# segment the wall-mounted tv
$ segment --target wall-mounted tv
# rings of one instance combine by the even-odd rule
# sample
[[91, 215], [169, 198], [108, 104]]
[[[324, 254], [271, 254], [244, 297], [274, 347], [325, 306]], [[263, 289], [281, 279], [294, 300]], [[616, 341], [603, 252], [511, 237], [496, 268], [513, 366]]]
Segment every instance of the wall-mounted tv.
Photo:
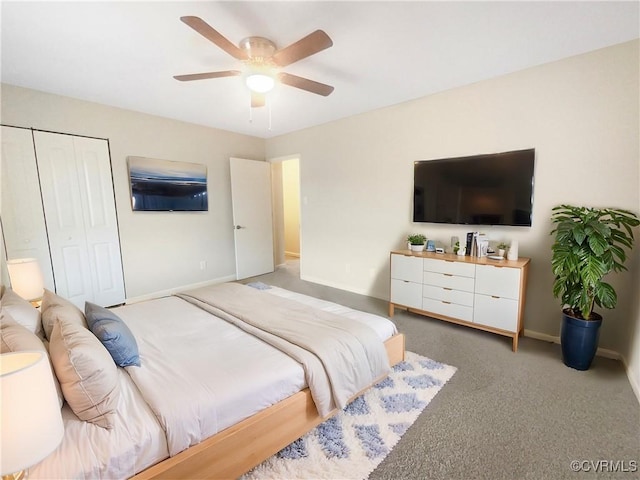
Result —
[[478, 225], [532, 226], [532, 219], [535, 149], [522, 150], [454, 158], [437, 159], [414, 162], [413, 222], [421, 222]]
[[206, 166], [194, 163], [172, 161], [130, 156], [128, 160], [133, 211], [208, 211], [207, 176]]

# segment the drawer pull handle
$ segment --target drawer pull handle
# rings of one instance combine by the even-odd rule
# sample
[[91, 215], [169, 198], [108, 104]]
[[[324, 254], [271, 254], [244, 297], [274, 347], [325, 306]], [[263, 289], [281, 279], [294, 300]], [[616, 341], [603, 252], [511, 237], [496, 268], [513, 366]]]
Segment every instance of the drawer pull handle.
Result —
[[451, 304], [451, 302], [446, 301], [442, 301], [442, 303], [447, 304]]
[[493, 295], [490, 297], [498, 299], [501, 297]]
[[454, 275], [452, 274], [444, 273], [443, 275], [446, 276], [451, 277]]
[[448, 291], [452, 291], [452, 288], [444, 287], [443, 288], [443, 289]]

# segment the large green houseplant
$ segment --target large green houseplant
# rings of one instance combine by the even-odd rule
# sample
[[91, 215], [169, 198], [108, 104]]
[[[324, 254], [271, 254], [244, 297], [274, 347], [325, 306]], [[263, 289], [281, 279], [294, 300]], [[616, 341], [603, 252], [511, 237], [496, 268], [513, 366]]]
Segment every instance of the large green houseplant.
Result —
[[617, 295], [613, 286], [603, 280], [608, 273], [626, 270], [625, 262], [627, 258], [626, 249], [631, 250], [634, 241], [633, 228], [640, 224], [640, 220], [637, 215], [630, 211], [622, 209], [580, 207], [563, 204], [552, 209], [552, 222], [556, 225], [550, 234], [555, 234], [555, 240], [552, 247], [552, 270], [555, 277], [553, 285], [553, 295], [561, 300], [563, 307], [563, 321], [561, 333], [561, 340], [564, 363], [573, 368], [584, 370], [588, 369], [597, 349], [599, 330], [602, 320], [602, 316], [593, 310], [595, 306], [607, 309], [613, 309], [617, 303]]

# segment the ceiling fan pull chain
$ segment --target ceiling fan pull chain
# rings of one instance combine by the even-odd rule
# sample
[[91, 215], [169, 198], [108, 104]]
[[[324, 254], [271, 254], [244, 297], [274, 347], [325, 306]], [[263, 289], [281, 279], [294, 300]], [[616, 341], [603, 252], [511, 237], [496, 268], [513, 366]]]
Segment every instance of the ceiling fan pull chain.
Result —
[[272, 116], [271, 101], [268, 97], [266, 100], [268, 111], [268, 130], [271, 131], [272, 129]]
[[251, 97], [249, 97], [249, 123], [252, 123], [253, 120], [252, 115], [253, 110], [252, 105]]

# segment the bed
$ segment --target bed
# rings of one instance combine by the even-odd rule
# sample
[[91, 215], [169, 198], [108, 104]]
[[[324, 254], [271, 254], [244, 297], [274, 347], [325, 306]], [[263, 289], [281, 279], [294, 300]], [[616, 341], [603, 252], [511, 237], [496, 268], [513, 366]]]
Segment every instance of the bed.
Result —
[[[107, 310], [125, 326], [135, 340], [137, 356], [122, 368], [106, 365], [105, 349], [86, 326], [95, 319], [92, 311], [87, 316], [50, 292], [46, 292], [42, 314], [22, 304], [10, 290], [2, 294], [2, 352], [37, 348], [36, 338], [51, 355], [52, 367], [59, 384], [65, 435], [57, 451], [29, 470], [31, 478], [236, 478], [280, 450], [338, 410], [353, 397], [384, 377], [390, 366], [404, 359], [404, 338], [388, 319], [264, 284], [246, 286], [231, 282]], [[359, 367], [345, 380], [334, 376], [329, 366], [323, 374], [315, 372], [312, 359], [323, 353], [308, 354], [299, 330], [313, 329], [315, 321], [341, 329], [348, 325], [349, 332], [338, 331], [338, 344], [354, 330], [378, 345], [370, 349], [350, 346], [338, 359], [321, 359], [326, 365], [336, 361], [363, 364], [358, 358], [368, 358], [368, 367]], [[95, 384], [106, 390], [104, 404], [78, 408], [60, 363], [60, 343], [65, 345], [64, 355], [74, 355], [74, 334], [83, 340], [76, 342], [86, 355], [100, 357], [105, 371], [112, 373]], [[263, 320], [283, 331], [264, 333]], [[342, 347], [329, 344], [312, 348], [340, 351]], [[283, 316], [295, 320], [295, 327], [282, 320]], [[329, 395], [324, 392], [327, 381], [331, 386]], [[346, 391], [336, 391], [343, 381]], [[73, 340], [58, 341], [65, 335]], [[377, 357], [384, 356], [384, 366]]]

